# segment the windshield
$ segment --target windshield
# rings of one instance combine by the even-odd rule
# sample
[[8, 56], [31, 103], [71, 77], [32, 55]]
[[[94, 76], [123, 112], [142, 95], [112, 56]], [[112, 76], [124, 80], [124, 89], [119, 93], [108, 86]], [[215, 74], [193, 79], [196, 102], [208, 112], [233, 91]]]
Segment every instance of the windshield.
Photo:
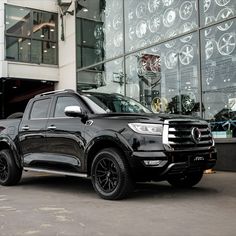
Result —
[[111, 111], [100, 101], [100, 100], [95, 97], [88, 94], [84, 96], [82, 96], [83, 98], [87, 103], [94, 113], [99, 114], [107, 113]]
[[141, 104], [133, 99], [123, 96], [119, 94], [108, 94], [96, 93], [92, 93], [90, 94], [86, 94], [83, 96], [86, 101], [91, 108], [96, 113], [105, 113], [109, 112], [126, 113], [152, 113], [149, 109], [145, 107]]

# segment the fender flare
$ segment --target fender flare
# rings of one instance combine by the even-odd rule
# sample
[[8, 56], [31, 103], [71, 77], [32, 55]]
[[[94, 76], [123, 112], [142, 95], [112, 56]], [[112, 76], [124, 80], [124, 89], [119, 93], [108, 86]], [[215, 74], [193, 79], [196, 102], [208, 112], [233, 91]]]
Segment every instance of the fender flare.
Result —
[[112, 143], [117, 147], [121, 149], [125, 154], [126, 158], [132, 154], [133, 150], [129, 143], [128, 142], [120, 133], [109, 130], [106, 130], [108, 131], [103, 132], [99, 134], [99, 133], [87, 144], [85, 148], [84, 160], [84, 164], [86, 171], [88, 166], [88, 162], [90, 159], [90, 154], [93, 149], [98, 146], [102, 146], [98, 144], [100, 144], [103, 142], [108, 142]]
[[20, 155], [14, 142], [9, 136], [5, 135], [1, 135], [0, 138], [0, 148], [2, 143], [3, 144], [7, 145], [12, 152], [16, 163], [19, 168], [22, 168], [22, 162], [20, 156]]

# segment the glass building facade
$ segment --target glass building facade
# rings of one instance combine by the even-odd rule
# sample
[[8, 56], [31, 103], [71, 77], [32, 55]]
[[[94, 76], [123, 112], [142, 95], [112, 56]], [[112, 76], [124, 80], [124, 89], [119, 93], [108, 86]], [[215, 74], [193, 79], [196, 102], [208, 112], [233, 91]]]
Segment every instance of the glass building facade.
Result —
[[213, 133], [216, 138], [231, 138], [236, 137], [236, 10], [236, 0], [191, 0], [187, 1], [177, 0], [88, 0], [77, 2], [76, 29], [77, 67], [77, 89], [109, 93], [120, 93], [136, 99], [156, 113], [160, 112], [198, 116], [211, 121]]

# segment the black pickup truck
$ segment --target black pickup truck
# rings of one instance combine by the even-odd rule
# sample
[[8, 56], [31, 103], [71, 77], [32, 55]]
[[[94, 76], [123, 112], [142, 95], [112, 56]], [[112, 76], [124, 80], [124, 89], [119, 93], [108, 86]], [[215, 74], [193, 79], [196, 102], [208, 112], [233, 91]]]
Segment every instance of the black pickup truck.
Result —
[[191, 187], [195, 185], [201, 180], [204, 170], [211, 168], [215, 165], [217, 156], [209, 124], [204, 120], [186, 116], [165, 114], [155, 114], [133, 99], [118, 94], [84, 93], [77, 93], [71, 90], [64, 90], [39, 94], [30, 100], [21, 119], [9, 119], [0, 121], [0, 184], [7, 186], [16, 184], [20, 181], [23, 170], [43, 172], [66, 175], [67, 176], [90, 177], [95, 190], [100, 197], [111, 200], [125, 198], [133, 188], [136, 181], [159, 181], [166, 180], [175, 187]]

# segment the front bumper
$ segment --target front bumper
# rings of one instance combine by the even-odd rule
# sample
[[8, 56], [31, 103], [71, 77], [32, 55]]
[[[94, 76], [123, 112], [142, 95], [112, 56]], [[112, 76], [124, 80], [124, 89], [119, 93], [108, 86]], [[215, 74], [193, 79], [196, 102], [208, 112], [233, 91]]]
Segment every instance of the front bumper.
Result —
[[178, 153], [172, 152], [134, 152], [130, 159], [130, 163], [134, 178], [138, 181], [155, 180], [161, 180], [166, 179], [168, 175], [175, 174], [180, 174], [186, 172], [200, 171], [212, 168], [216, 164], [217, 156], [215, 149], [214, 149], [209, 152], [176, 152]]

